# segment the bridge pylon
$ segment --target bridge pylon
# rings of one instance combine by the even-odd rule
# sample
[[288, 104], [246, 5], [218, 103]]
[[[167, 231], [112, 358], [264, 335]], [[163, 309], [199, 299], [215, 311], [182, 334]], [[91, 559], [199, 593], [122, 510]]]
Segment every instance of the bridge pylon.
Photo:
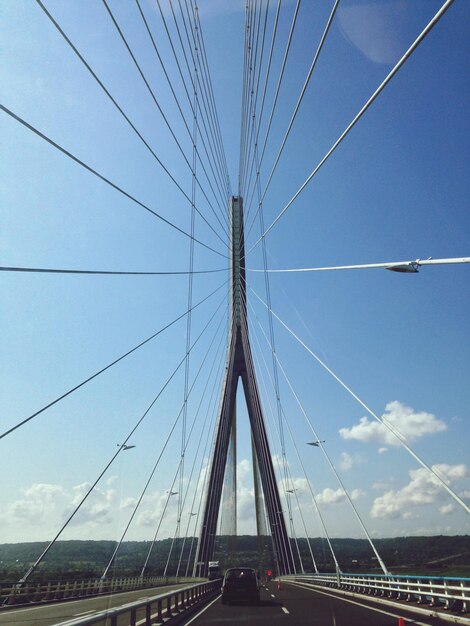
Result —
[[[230, 197], [231, 276], [231, 314], [226, 368], [219, 408], [217, 427], [206, 488], [204, 509], [196, 556], [195, 574], [204, 578], [208, 573], [208, 564], [213, 558], [217, 526], [229, 446], [235, 420], [237, 387], [240, 378], [243, 385], [252, 436], [253, 455], [256, 460], [264, 499], [268, 528], [272, 538], [279, 574], [295, 573], [295, 563], [283, 513], [271, 455], [255, 373], [247, 325], [245, 257], [243, 210], [243, 202], [241, 197]], [[256, 498], [256, 507], [262, 498]], [[257, 520], [260, 516], [257, 508]]]

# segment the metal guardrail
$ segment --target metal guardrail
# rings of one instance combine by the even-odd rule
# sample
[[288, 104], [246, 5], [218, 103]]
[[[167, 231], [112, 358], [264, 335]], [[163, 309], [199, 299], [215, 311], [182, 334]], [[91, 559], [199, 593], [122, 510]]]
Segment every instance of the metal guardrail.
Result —
[[126, 624], [134, 625], [138, 623], [142, 626], [153, 626], [157, 624], [162, 624], [173, 617], [191, 609], [197, 604], [216, 595], [220, 590], [220, 580], [216, 580], [192, 585], [149, 598], [118, 607], [97, 612], [93, 614], [71, 619], [61, 622], [55, 626], [93, 626], [98, 625], [117, 626], [119, 618], [124, 618]]
[[192, 578], [188, 579], [171, 577], [123, 577], [117, 578], [103, 579], [99, 578], [71, 581], [58, 581], [43, 583], [0, 583], [0, 605], [12, 605], [50, 602], [89, 596], [94, 596], [125, 591], [129, 591], [185, 582], [193, 582], [199, 580]]
[[376, 597], [387, 598], [445, 609], [461, 613], [470, 612], [470, 578], [430, 577], [423, 576], [354, 574], [342, 573], [333, 573], [329, 574], [316, 574], [297, 576], [287, 576], [282, 579], [300, 581], [313, 585], [334, 588]]

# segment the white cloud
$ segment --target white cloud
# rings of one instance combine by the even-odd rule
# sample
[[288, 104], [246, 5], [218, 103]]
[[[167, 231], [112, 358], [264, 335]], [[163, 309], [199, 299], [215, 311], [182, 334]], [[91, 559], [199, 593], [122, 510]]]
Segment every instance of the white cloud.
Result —
[[[389, 519], [398, 518], [408, 518], [410, 513], [415, 513], [415, 507], [426, 505], [436, 504], [448, 498], [448, 494], [443, 489], [437, 478], [424, 468], [409, 471], [410, 482], [398, 491], [390, 490], [374, 500], [371, 510], [371, 516], [375, 518]], [[455, 465], [437, 464], [431, 468], [441, 476], [449, 485], [454, 481], [470, 476], [468, 468], [462, 464]], [[443, 504], [445, 511], [440, 512], [447, 514], [452, 512]]]
[[[394, 401], [386, 404], [386, 411], [381, 417], [402, 434], [408, 441], [412, 441], [423, 436], [444, 431], [448, 428], [443, 421], [438, 419], [432, 414], [425, 412], [417, 412], [398, 401]], [[348, 428], [342, 428], [338, 431], [343, 439], [351, 439], [366, 442], [372, 442], [383, 443], [389, 445], [400, 445], [400, 441], [381, 423], [371, 420], [367, 417], [361, 417], [358, 424]]]
[[19, 522], [30, 522], [36, 524], [40, 524], [44, 522], [50, 513], [60, 506], [61, 500], [64, 495], [64, 491], [61, 486], [47, 483], [33, 483], [30, 487], [22, 490], [24, 497], [17, 500], [7, 505], [2, 513], [2, 518], [6, 521], [12, 524]]
[[248, 476], [250, 476], [252, 471], [250, 462], [246, 459], [241, 459], [237, 464], [237, 481], [243, 482], [247, 480]]
[[272, 454], [272, 461], [275, 468], [275, 469], [280, 468], [284, 468], [284, 464], [285, 465], [289, 468], [289, 463], [286, 457], [280, 456], [282, 455]]
[[[343, 489], [339, 488], [335, 490], [330, 488], [326, 488], [316, 496], [316, 500], [318, 504], [322, 504], [326, 505], [333, 504], [337, 504], [346, 501], [346, 495]], [[364, 491], [360, 489], [353, 489], [349, 494], [352, 500], [355, 500], [366, 495]]]
[[389, 485], [388, 483], [380, 482], [376, 482], [372, 484], [372, 488], [376, 490], [380, 490], [389, 487]]
[[388, 449], [387, 447], [381, 447], [378, 449], [378, 453], [381, 454], [385, 453], [389, 450]]
[[366, 57], [374, 62], [384, 64], [391, 64], [397, 61], [401, 51], [405, 49], [406, 41], [404, 37], [406, 30], [406, 23], [410, 17], [406, 11], [406, 3], [399, 1], [390, 1], [386, 3], [378, 3], [372, 2], [343, 7], [338, 10], [338, 19], [341, 31], [345, 38]]
[[340, 461], [339, 465], [340, 469], [346, 471], [350, 470], [353, 466], [353, 458], [350, 454], [346, 452], [342, 452]]
[[[111, 522], [116, 511], [119, 505], [119, 499], [116, 490], [112, 489], [100, 489], [95, 487], [82, 505], [70, 524], [73, 525], [83, 524], [92, 525], [107, 523]], [[64, 517], [67, 517], [80, 503], [85, 495], [89, 490], [91, 486], [88, 482], [73, 487], [74, 495], [70, 504], [69, 510], [64, 512]]]
[[455, 508], [453, 504], [449, 504], [440, 507], [439, 510], [443, 515], [447, 515], [451, 513], [455, 510]]

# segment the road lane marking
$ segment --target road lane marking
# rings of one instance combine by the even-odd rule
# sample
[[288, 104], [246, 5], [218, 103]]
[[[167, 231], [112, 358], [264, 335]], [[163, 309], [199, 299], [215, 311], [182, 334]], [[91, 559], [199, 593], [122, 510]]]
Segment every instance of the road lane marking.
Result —
[[275, 598], [275, 595], [273, 594], [270, 595], [272, 596], [270, 597]]
[[[77, 596], [76, 599], [67, 600], [66, 602], [60, 602], [53, 605], [55, 606], [67, 604], [67, 606], [71, 606], [77, 603], [82, 603], [88, 600], [93, 600], [106, 599], [118, 597], [119, 594], [114, 594], [113, 593], [109, 594], [92, 596]], [[44, 610], [44, 608], [50, 606], [50, 603], [43, 604], [41, 603], [34, 606], [25, 608], [18, 608], [12, 609], [16, 614], [20, 613], [40, 610]], [[153, 589], [167, 589], [170, 587], [174, 590], [180, 587], [176, 585], [167, 586], [158, 586]], [[127, 594], [131, 594], [139, 590], [128, 590], [123, 593]], [[4, 612], [9, 612], [6, 610], [2, 610], [2, 614]]]
[[214, 600], [207, 605], [198, 613], [188, 621], [184, 623], [186, 625], [184, 626], [188, 626], [194, 621], [208, 609], [218, 600], [222, 597], [220, 593]]
[[[343, 597], [331, 594], [326, 593], [313, 588], [309, 585], [306, 586], [299, 583], [290, 582], [290, 584], [318, 593], [329, 596], [331, 598], [350, 603], [366, 609], [384, 614], [398, 619], [400, 615], [374, 607], [370, 606], [370, 605], [347, 599]], [[406, 620], [418, 626], [428, 626], [430, 624], [414, 620], [413, 618], [407, 617]], [[408, 607], [403, 607], [403, 611], [409, 612], [411, 610], [406, 608]]]
[[283, 606], [281, 607], [282, 611], [286, 614], [289, 614], [289, 612], [287, 608]]

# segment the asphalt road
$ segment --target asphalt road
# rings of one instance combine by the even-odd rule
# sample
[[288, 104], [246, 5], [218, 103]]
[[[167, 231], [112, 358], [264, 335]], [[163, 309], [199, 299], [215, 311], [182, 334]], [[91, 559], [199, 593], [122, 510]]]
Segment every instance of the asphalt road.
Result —
[[[423, 616], [422, 617], [400, 608], [376, 605], [365, 599], [340, 598], [297, 584], [284, 582], [280, 591], [276, 582], [272, 582], [261, 590], [261, 600], [259, 604], [240, 603], [222, 606], [219, 596], [205, 607], [198, 609], [188, 618], [179, 623], [185, 626], [321, 626], [398, 626], [400, 617], [404, 618], [406, 625], [425, 626], [437, 626], [443, 623]], [[0, 626], [53, 626], [65, 620], [157, 595], [176, 587], [172, 586], [129, 592], [113, 595], [31, 607], [0, 610]], [[143, 613], [138, 616], [138, 625], [143, 617]]]
[[133, 591], [91, 598], [87, 598], [27, 607], [21, 607], [9, 609], [0, 609], [0, 626], [53, 626], [65, 620], [103, 610], [157, 595], [185, 585], [173, 585]]
[[259, 605], [241, 603], [234, 605], [222, 605], [219, 597], [209, 605], [207, 609], [182, 622], [186, 626], [243, 626], [255, 626], [259, 625], [270, 626], [383, 626], [398, 626], [399, 617], [404, 617], [406, 625], [411, 624], [419, 626], [432, 626], [443, 623], [424, 617], [419, 617], [407, 611], [398, 611], [386, 606], [380, 607], [376, 605], [372, 608], [361, 606], [354, 600], [344, 600], [292, 584], [283, 583], [282, 590], [278, 590], [277, 583], [273, 582], [261, 590], [261, 601]]

